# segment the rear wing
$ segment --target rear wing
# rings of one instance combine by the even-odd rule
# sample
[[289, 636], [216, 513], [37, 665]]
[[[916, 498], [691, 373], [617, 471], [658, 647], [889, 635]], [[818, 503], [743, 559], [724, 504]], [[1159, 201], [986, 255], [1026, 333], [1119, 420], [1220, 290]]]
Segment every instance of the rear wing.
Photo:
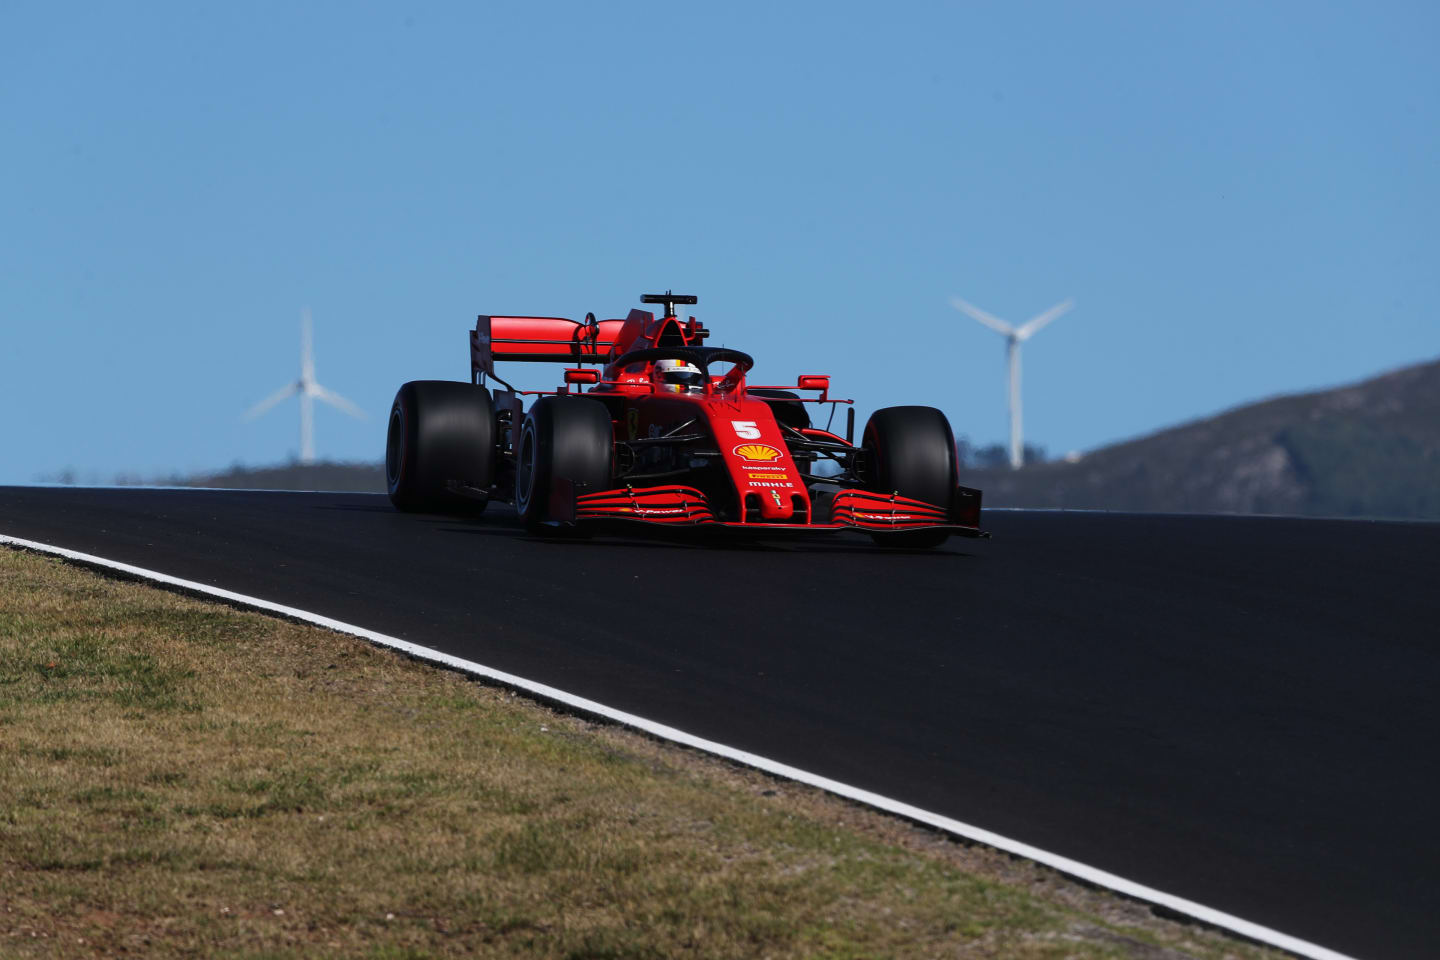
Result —
[[544, 317], [488, 316], [480, 315], [470, 337], [472, 381], [479, 376], [495, 377], [494, 361], [498, 360], [579, 364], [607, 362], [625, 321], [616, 319], [594, 322], [579, 322], [564, 318]]

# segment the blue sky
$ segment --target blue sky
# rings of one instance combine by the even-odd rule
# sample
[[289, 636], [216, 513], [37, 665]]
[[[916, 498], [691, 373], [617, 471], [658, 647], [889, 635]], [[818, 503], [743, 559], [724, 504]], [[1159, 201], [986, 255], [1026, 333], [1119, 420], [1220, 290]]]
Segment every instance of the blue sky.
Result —
[[[89, 480], [280, 461], [299, 450], [294, 401], [252, 424], [237, 415], [298, 373], [298, 313], [314, 310], [319, 379], [371, 413], [365, 424], [320, 407], [316, 432], [322, 457], [378, 459], [390, 399], [404, 379], [468, 377], [465, 332], [479, 312], [623, 316], [641, 291], [692, 291], [714, 339], [758, 355], [757, 380], [827, 371], [862, 412], [893, 403], [934, 404], [977, 443], [1005, 436], [1002, 339], [947, 306], [954, 294], [1016, 322], [1072, 295], [1078, 306], [1025, 347], [1026, 437], [1056, 452], [1094, 447], [1275, 393], [1327, 386], [1440, 355], [1440, 82], [1436, 4], [394, 4], [5, 3], [0, 8], [0, 372], [11, 404], [0, 442], [0, 482], [27, 482], [68, 467]], [[532, 387], [554, 382], [544, 367], [521, 374]]]

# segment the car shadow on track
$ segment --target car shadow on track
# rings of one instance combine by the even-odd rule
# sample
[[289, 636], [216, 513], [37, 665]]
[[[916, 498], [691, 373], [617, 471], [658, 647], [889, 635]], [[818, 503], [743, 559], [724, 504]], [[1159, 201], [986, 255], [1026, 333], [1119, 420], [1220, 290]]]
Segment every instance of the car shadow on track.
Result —
[[638, 530], [621, 536], [601, 533], [588, 537], [547, 537], [530, 535], [518, 524], [478, 521], [463, 526], [435, 525], [437, 532], [491, 536], [506, 536], [516, 541], [567, 549], [612, 548], [770, 554], [784, 553], [830, 555], [842, 554], [887, 555], [958, 559], [971, 558], [976, 554], [956, 550], [953, 543], [941, 548], [912, 550], [883, 548], [854, 539], [839, 540], [840, 534], [782, 541], [753, 539], [730, 536], [715, 537], [667, 531]]
[[881, 555], [941, 558], [971, 558], [977, 555], [960, 548], [963, 541], [953, 540], [939, 549], [900, 549], [879, 547], [863, 539], [864, 535], [846, 533], [801, 535], [780, 540], [729, 533], [669, 530], [644, 526], [627, 526], [621, 531], [614, 528], [598, 530], [591, 536], [535, 536], [528, 533], [513, 514], [502, 510], [469, 517], [452, 514], [403, 513], [388, 505], [328, 504], [318, 505], [314, 509], [384, 514], [444, 533], [502, 537], [516, 541], [571, 549], [614, 548], [724, 552], [728, 553], [841, 555], [846, 554]]

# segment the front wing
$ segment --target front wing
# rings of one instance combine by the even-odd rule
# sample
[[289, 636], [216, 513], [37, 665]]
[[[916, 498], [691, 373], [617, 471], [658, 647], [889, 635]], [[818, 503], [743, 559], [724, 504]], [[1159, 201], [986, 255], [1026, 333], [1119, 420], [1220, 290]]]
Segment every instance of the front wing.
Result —
[[859, 530], [875, 533], [899, 533], [943, 528], [955, 535], [977, 537], [989, 536], [978, 528], [982, 491], [958, 486], [950, 508], [892, 494], [850, 489], [837, 492], [831, 502], [831, 522], [789, 523], [718, 521], [704, 493], [697, 488], [681, 485], [638, 487], [631, 486], [589, 493], [562, 482], [557, 484], [550, 512], [553, 523], [568, 525], [605, 520], [633, 521], [675, 528], [738, 528], [758, 532], [824, 532]]

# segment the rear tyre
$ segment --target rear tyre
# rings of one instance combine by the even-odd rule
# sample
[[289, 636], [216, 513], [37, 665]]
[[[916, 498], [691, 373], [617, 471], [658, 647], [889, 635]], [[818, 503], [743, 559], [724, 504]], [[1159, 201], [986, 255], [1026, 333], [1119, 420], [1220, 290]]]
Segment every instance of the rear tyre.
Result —
[[551, 498], [561, 480], [567, 480], [592, 492], [605, 489], [610, 481], [614, 441], [612, 422], [607, 408], [600, 402], [584, 398], [542, 397], [534, 403], [525, 418], [516, 450], [516, 474], [515, 495], [516, 509], [526, 528], [532, 534], [561, 532], [556, 528], [547, 528]]
[[[872, 491], [887, 494], [893, 493], [950, 509], [958, 479], [953, 433], [943, 413], [931, 407], [903, 406], [878, 409], [869, 419], [862, 435], [862, 445], [865, 452], [865, 486]], [[873, 538], [881, 546], [904, 549], [936, 547], [949, 538], [949, 531], [920, 530], [902, 533], [874, 534]]]
[[496, 423], [490, 394], [485, 387], [468, 383], [441, 381], [410, 381], [401, 387], [392, 406], [387, 433], [386, 458], [387, 490], [392, 504], [401, 511], [479, 514], [487, 503], [484, 499], [460, 495], [451, 487], [461, 485], [488, 492], [494, 480]]

